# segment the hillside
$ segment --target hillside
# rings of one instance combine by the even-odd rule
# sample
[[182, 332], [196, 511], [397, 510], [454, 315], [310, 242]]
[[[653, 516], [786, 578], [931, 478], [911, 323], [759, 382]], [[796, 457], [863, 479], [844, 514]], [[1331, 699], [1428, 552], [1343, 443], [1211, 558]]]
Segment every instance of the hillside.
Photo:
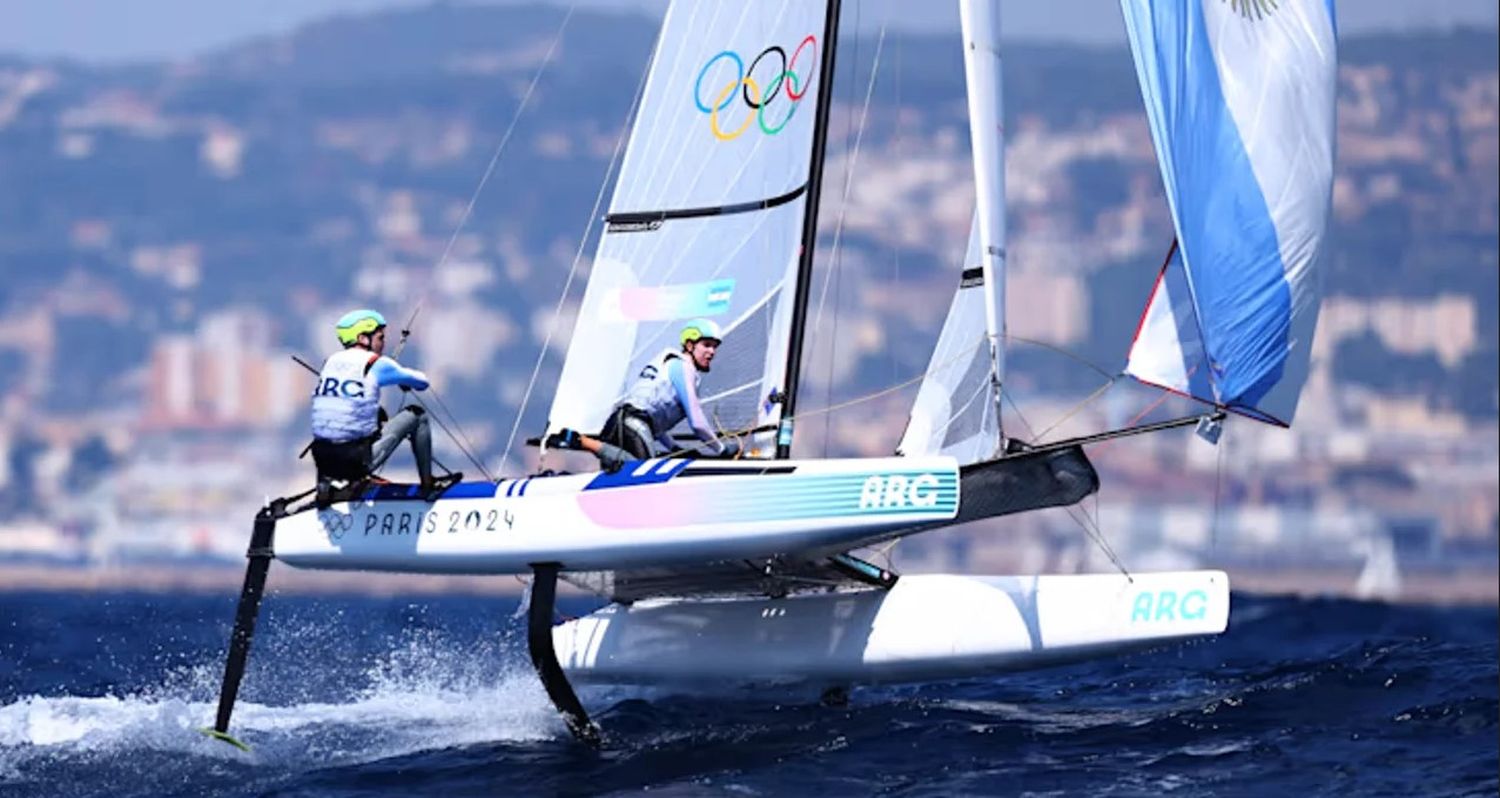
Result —
[[[326, 347], [317, 321], [349, 303], [375, 303], [401, 315], [426, 296], [431, 317], [450, 312], [477, 333], [479, 362], [454, 368], [451, 395], [463, 414], [508, 416], [536, 352], [545, 311], [555, 303], [651, 47], [656, 22], [637, 16], [578, 12], [453, 252], [486, 276], [447, 280], [432, 271], [563, 16], [555, 7], [434, 5], [367, 16], [341, 17], [189, 62], [112, 69], [0, 60], [0, 329], [27, 330], [0, 344], [0, 362], [23, 370], [28, 399], [57, 412], [86, 411], [102, 384], [146, 405], [139, 378], [162, 335], [201, 334], [217, 315], [255, 311], [266, 348], [315, 353]], [[1340, 382], [1411, 395], [1479, 420], [1496, 416], [1497, 315], [1496, 42], [1494, 30], [1353, 39], [1344, 42], [1336, 245], [1327, 294], [1369, 307], [1466, 298], [1474, 321], [1468, 340], [1405, 345], [1400, 331], [1356, 330], [1338, 341], [1331, 366]], [[1072, 327], [1042, 324], [1041, 337], [1105, 365], [1117, 364], [1170, 233], [1128, 53], [1124, 49], [1024, 44], [1007, 51], [1007, 123], [1012, 131], [1012, 230], [1018, 272], [1074, 275], [1084, 295]], [[961, 208], [967, 187], [961, 52], [945, 37], [888, 37], [850, 196], [840, 197], [875, 40], [849, 40], [842, 49], [823, 236], [827, 243], [841, 212], [848, 222], [834, 303], [852, 326], [886, 329], [881, 345], [844, 351], [859, 358], [838, 390], [860, 392], [920, 368], [945, 301], [916, 314], [881, 304], [891, 285], [942, 296], [955, 243], [952, 218], [923, 214], [935, 197]], [[1093, 376], [1023, 352], [1015, 363], [1036, 391], [1085, 390]], [[891, 167], [913, 157], [960, 177], [944, 182]], [[413, 342], [427, 356], [446, 341], [435, 334]], [[917, 232], [894, 237], [885, 221], [894, 217]], [[1444, 328], [1427, 338], [1463, 338]]]

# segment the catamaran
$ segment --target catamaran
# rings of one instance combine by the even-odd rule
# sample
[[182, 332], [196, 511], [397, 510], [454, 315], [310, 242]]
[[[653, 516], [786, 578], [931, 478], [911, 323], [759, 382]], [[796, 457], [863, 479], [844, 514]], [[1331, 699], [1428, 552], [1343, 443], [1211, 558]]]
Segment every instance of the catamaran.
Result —
[[[598, 430], [643, 363], [672, 342], [684, 318], [710, 317], [727, 329], [726, 343], [699, 391], [715, 420], [741, 437], [743, 455], [733, 461], [667, 456], [585, 475], [548, 473], [455, 485], [431, 502], [406, 485], [374, 485], [327, 507], [272, 501], [256, 517], [215, 726], [210, 733], [226, 739], [271, 559], [299, 568], [467, 574], [530, 574], [528, 645], [540, 678], [574, 735], [596, 745], [600, 737], [572, 683], [797, 682], [837, 691], [862, 683], [960, 678], [1053, 664], [1222, 632], [1227, 628], [1230, 583], [1222, 571], [1071, 575], [900, 575], [854, 555], [859, 548], [968, 521], [1075, 504], [1100, 487], [1084, 447], [1101, 440], [1197, 424], [1209, 438], [1229, 414], [1289, 426], [1307, 373], [1332, 184], [1336, 51], [1332, 0], [1121, 0], [1176, 234], [1129, 350], [1125, 373], [1148, 385], [1196, 399], [1202, 410], [1183, 418], [1054, 442], [1025, 441], [1003, 434], [1006, 231], [998, 0], [959, 0], [977, 207], [955, 293], [895, 455], [875, 458], [792, 458], [840, 14], [840, 0], [716, 3], [678, 0], [666, 11], [545, 431]], [[592, 615], [553, 625], [558, 578], [589, 586], [610, 602]]]

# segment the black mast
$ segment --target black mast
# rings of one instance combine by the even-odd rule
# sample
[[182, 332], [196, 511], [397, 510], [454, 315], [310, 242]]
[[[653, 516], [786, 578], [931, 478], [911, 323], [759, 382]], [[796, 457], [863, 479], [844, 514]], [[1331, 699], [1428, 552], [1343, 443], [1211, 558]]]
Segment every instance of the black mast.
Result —
[[782, 396], [782, 411], [776, 451], [776, 458], [789, 457], [800, 375], [804, 338], [803, 326], [810, 295], [810, 286], [817, 233], [817, 223], [831, 103], [841, 0], [829, 0], [825, 20], [824, 45], [819, 68], [823, 84], [818, 95], [813, 135], [812, 156], [804, 218], [789, 346], [785, 386]]

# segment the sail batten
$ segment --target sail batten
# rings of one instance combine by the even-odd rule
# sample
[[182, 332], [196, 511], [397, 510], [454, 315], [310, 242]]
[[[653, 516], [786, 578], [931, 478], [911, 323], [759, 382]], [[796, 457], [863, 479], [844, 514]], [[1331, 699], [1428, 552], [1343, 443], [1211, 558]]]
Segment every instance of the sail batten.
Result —
[[1245, 14], [1246, 6], [1219, 0], [1121, 0], [1177, 237], [1177, 247], [1158, 280], [1125, 369], [1135, 378], [1267, 421], [1290, 425], [1307, 372], [1319, 301], [1332, 183], [1337, 56], [1333, 5], [1329, 0], [1285, 0]]
[[615, 212], [606, 215], [606, 222], [614, 227], [697, 217], [729, 215], [769, 209], [800, 198], [808, 190], [805, 183], [787, 192], [765, 199], [722, 205], [662, 210]]

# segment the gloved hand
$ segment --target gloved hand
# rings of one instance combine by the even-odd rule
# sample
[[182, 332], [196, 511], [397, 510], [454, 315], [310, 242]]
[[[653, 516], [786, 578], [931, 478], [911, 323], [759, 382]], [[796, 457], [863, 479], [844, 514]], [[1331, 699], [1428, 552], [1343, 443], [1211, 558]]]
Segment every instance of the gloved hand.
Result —
[[546, 447], [552, 449], [574, 450], [582, 448], [579, 433], [572, 429], [564, 428], [550, 435], [546, 442]]
[[717, 456], [727, 459], [738, 457], [741, 452], [741, 446], [737, 439], [730, 438], [720, 442], [722, 447]]

